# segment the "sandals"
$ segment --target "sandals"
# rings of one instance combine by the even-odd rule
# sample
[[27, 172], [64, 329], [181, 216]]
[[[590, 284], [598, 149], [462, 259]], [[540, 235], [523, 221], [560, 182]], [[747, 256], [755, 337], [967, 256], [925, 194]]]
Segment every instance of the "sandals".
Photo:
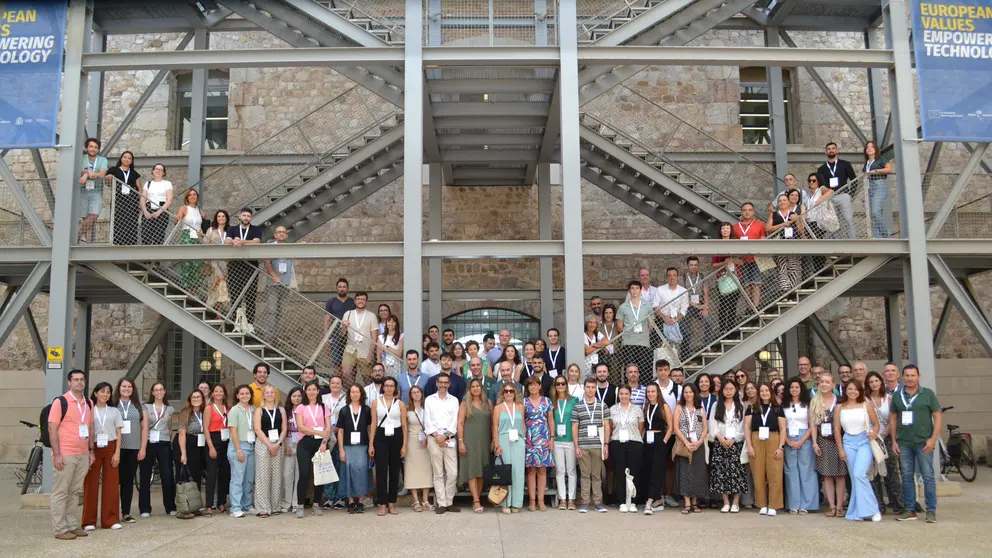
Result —
[[836, 513], [836, 509], [832, 508], [825, 512], [825, 516], [828, 517], [835, 517], [837, 512]]
[[385, 506], [380, 506], [377, 512], [377, 516], [381, 517], [385, 516], [387, 512]]
[[266, 518], [270, 517], [270, 514], [265, 512], [264, 512], [257, 514], [257, 517], [260, 518]]
[[681, 514], [686, 515], [690, 514], [691, 512], [691, 506], [686, 506], [681, 510]]
[[436, 506], [428, 502], [424, 502], [423, 504], [424, 508], [428, 511], [434, 511], [436, 510]]
[[419, 501], [414, 501], [413, 506], [414, 511], [419, 513], [423, 511], [423, 507]]
[[799, 515], [807, 515], [808, 513], [808, 511], [804, 509], [800, 509], [798, 512]]
[[391, 515], [399, 515], [399, 512], [395, 504], [389, 504], [388, 507], [388, 513]]
[[474, 513], [480, 514], [484, 512], [484, 508], [483, 507], [479, 501], [474, 501], [473, 504], [473, 509]]
[[692, 508], [692, 512], [695, 513], [702, 513], [702, 511], [699, 507], [698, 505], [693, 505]]
[[838, 507], [836, 510], [836, 517], [841, 518], [845, 518], [846, 514], [846, 510], [842, 507]]
[[535, 502], [532, 501], [528, 506], [528, 511], [532, 512], [536, 511], [536, 506]]

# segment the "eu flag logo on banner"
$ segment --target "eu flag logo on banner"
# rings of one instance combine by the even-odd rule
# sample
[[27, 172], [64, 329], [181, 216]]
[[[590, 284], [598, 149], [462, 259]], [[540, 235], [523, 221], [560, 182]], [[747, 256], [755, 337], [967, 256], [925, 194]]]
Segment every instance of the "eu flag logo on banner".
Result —
[[56, 143], [56, 127], [58, 118], [67, 6], [65, 1], [54, 0], [12, 1], [0, 2], [0, 149], [53, 147]]

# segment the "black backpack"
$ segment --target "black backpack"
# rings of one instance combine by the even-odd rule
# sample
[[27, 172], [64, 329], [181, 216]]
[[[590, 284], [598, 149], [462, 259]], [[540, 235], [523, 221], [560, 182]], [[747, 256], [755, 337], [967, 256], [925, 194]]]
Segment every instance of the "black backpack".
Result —
[[[45, 447], [51, 448], [51, 441], [48, 428], [50, 411], [55, 400], [60, 401], [62, 412], [60, 422], [66, 417], [68, 410], [68, 401], [64, 395], [60, 395], [50, 404], [42, 408], [39, 419], [40, 439], [42, 443]], [[87, 407], [91, 409], [91, 404], [89, 399], [84, 396]]]

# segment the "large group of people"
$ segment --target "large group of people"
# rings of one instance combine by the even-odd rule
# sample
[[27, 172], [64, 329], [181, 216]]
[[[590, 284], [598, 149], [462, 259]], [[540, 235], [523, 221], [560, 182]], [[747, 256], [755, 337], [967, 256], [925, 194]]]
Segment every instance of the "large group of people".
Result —
[[[901, 521], [917, 519], [915, 475], [923, 477], [926, 522], [936, 522], [936, 500], [932, 456], [941, 427], [940, 407], [934, 392], [921, 386], [917, 367], [886, 364], [881, 375], [860, 364], [842, 366], [838, 386], [832, 374], [801, 357], [798, 376], [758, 383], [744, 369], [686, 379], [684, 372], [659, 359], [647, 375], [633, 362], [627, 363], [625, 383], [611, 383], [607, 363], [598, 362], [584, 379], [580, 365], [551, 357], [554, 369], [546, 370], [545, 355], [536, 354], [518, 377], [509, 332], [500, 332], [500, 342], [485, 353], [495, 360], [486, 373], [481, 356], [470, 357], [466, 376], [447, 350], [438, 357], [438, 370], [422, 365], [418, 351], [406, 351], [404, 372], [391, 377], [379, 361], [372, 365], [367, 386], [348, 381], [337, 372], [323, 388], [313, 367], [305, 369], [300, 384], [284, 395], [268, 382], [269, 368], [262, 362], [253, 369], [254, 382], [237, 386], [230, 397], [224, 384], [199, 384], [177, 414], [161, 381], [152, 384], [143, 403], [132, 381], [123, 377], [115, 387], [103, 381], [85, 395], [86, 374], [76, 369], [68, 374], [69, 391], [52, 402], [48, 420], [55, 469], [51, 505], [54, 534], [61, 541], [86, 536], [97, 528], [116, 529], [138, 521], [132, 513], [133, 486], [138, 475], [138, 514], [143, 519], [153, 515], [152, 478], [156, 474], [162, 486], [162, 513], [186, 519], [220, 513], [261, 518], [292, 512], [299, 518], [338, 509], [359, 515], [374, 504], [378, 517], [399, 514], [398, 494], [411, 493], [413, 511], [460, 512], [454, 500], [460, 486], [468, 489], [473, 513], [484, 513], [486, 500], [506, 514], [548, 509], [547, 485], [554, 481], [557, 506], [562, 510], [655, 514], [669, 507], [689, 516], [710, 509], [732, 514], [751, 507], [760, 515], [824, 513], [826, 517], [879, 521], [888, 509]], [[511, 467], [505, 497], [487, 497], [487, 466], [493, 462]], [[177, 506], [177, 486], [194, 482], [204, 496], [190, 508]], [[544, 349], [563, 355], [563, 349], [548, 342]], [[427, 359], [438, 350], [431, 341]]]

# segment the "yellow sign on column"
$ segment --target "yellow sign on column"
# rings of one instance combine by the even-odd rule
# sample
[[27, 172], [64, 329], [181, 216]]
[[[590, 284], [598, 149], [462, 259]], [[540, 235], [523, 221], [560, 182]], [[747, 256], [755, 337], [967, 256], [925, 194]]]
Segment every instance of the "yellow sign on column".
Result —
[[48, 347], [47, 359], [48, 363], [59, 364], [63, 363], [63, 347]]

